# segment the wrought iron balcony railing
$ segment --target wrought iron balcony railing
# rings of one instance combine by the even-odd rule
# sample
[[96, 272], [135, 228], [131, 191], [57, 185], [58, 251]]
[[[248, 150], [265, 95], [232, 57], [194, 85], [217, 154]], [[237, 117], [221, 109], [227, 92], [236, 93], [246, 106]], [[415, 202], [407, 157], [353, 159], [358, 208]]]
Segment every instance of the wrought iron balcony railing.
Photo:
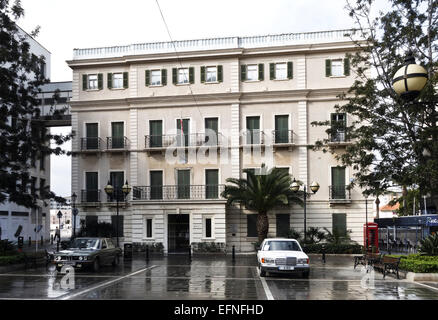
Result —
[[128, 141], [129, 141], [127, 137], [107, 137], [107, 149], [111, 150], [116, 149], [128, 149]]
[[293, 130], [273, 130], [272, 133], [273, 144], [292, 144], [293, 142]]
[[241, 138], [241, 145], [262, 145], [265, 143], [264, 138], [264, 131], [260, 130], [247, 130], [242, 133]]
[[349, 141], [349, 140], [345, 132], [343, 131], [339, 131], [336, 133], [332, 134], [328, 134], [328, 137], [329, 143], [344, 143]]
[[93, 151], [100, 150], [101, 148], [102, 143], [102, 139], [98, 137], [87, 137], [85, 138], [81, 138], [81, 151]]
[[162, 186], [141, 186], [133, 187], [133, 200], [156, 200], [160, 201], [173, 200], [179, 200], [183, 199], [190, 200], [213, 200], [222, 199], [221, 194], [224, 189], [224, 185], [185, 185], [181, 186], [175, 185], [166, 185]]
[[350, 201], [351, 199], [351, 190], [347, 187], [349, 186], [342, 185], [340, 186], [329, 186], [329, 199], [332, 200], [343, 200]]
[[145, 149], [160, 148], [166, 148], [171, 146], [178, 147], [188, 147], [211, 146], [220, 146], [224, 138], [219, 132], [215, 135], [210, 135], [202, 133], [195, 133], [191, 134], [157, 135], [145, 135]]
[[101, 190], [98, 190], [88, 189], [86, 190], [81, 190], [81, 202], [83, 203], [98, 202], [102, 201], [100, 199]]

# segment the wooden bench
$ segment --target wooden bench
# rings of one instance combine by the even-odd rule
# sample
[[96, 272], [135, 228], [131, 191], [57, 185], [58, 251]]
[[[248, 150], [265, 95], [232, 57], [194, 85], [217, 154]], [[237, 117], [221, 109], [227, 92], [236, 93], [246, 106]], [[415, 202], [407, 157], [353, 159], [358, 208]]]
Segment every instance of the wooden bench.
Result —
[[367, 265], [373, 265], [381, 260], [381, 254], [375, 253], [367, 253], [361, 256], [355, 256], [354, 259], [354, 270], [358, 264]]
[[390, 271], [391, 271], [397, 275], [397, 279], [399, 279], [399, 266], [401, 259], [401, 257], [397, 258], [391, 257], [384, 255], [380, 262], [378, 262], [373, 265], [374, 269], [376, 269], [382, 272], [383, 272], [383, 279], [385, 279], [386, 274]]

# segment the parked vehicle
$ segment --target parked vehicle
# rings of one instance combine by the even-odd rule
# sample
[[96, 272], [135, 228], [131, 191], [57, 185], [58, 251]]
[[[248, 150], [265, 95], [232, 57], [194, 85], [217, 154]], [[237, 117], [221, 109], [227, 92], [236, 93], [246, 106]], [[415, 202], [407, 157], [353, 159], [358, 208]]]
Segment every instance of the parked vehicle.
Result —
[[257, 254], [259, 274], [262, 277], [266, 276], [266, 273], [301, 273], [304, 278], [308, 278], [310, 271], [309, 257], [304, 253], [299, 243], [294, 239], [267, 238], [262, 243]]
[[56, 266], [56, 268], [59, 272], [64, 265], [68, 265], [80, 269], [91, 267], [94, 271], [98, 271], [102, 265], [112, 264], [114, 266], [118, 265], [120, 257], [122, 252], [120, 248], [116, 248], [114, 244], [110, 238], [86, 237], [80, 237], [82, 238], [77, 238], [72, 241], [68, 249], [67, 249], [54, 253], [54, 258], [53, 262]]

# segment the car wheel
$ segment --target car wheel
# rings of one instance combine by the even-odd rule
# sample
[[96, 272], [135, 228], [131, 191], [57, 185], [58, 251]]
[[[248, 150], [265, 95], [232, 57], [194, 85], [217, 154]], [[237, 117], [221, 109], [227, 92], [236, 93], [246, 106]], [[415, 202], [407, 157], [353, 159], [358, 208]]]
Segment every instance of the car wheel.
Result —
[[266, 271], [261, 267], [263, 266], [259, 265], [259, 273], [260, 277], [265, 277], [266, 275]]
[[112, 263], [112, 267], [113, 266], [115, 267], [119, 265], [119, 256], [117, 253], [114, 257], [114, 259]]
[[97, 272], [98, 270], [99, 272], [100, 266], [100, 262], [98, 258], [96, 258], [93, 263], [93, 271]]
[[310, 274], [310, 272], [308, 271], [304, 272], [303, 271], [302, 276], [303, 278], [308, 279]]

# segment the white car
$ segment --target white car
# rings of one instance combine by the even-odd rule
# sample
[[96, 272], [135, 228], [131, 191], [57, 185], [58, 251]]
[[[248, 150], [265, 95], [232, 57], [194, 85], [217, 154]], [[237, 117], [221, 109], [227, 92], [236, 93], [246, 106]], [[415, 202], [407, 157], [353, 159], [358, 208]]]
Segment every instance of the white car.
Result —
[[265, 276], [266, 272], [273, 273], [291, 273], [300, 272], [304, 278], [308, 278], [310, 270], [309, 258], [303, 251], [299, 243], [294, 239], [267, 238], [263, 241], [257, 254], [259, 273], [261, 277]]

